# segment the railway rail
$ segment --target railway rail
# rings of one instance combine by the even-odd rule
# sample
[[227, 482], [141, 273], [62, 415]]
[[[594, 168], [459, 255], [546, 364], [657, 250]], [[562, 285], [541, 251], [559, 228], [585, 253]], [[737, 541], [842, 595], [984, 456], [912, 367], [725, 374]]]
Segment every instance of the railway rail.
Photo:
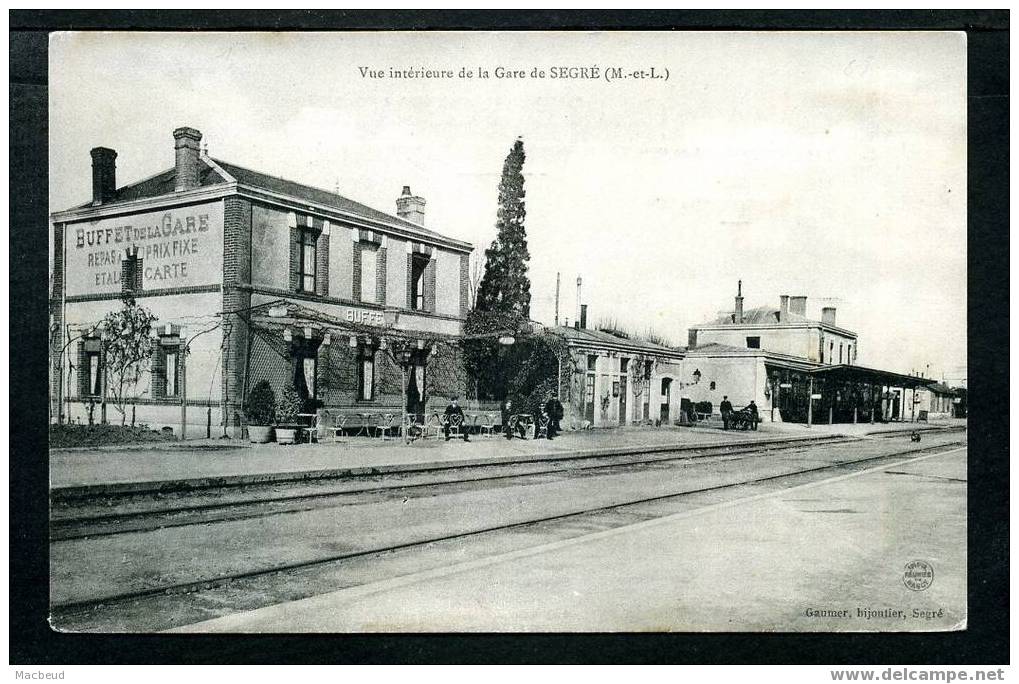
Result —
[[[356, 559], [364, 560], [407, 549], [421, 548], [445, 542], [474, 539], [521, 528], [580, 520], [615, 511], [638, 510], [644, 506], [680, 501], [703, 494], [748, 487], [779, 484], [791, 486], [799, 479], [825, 473], [872, 467], [883, 462], [892, 462], [903, 457], [948, 451], [966, 445], [964, 440], [944, 442], [934, 445], [913, 447], [781, 473], [741, 479], [737, 481], [630, 499], [625, 501], [556, 513], [507, 524], [483, 525], [468, 531], [438, 535], [344, 553], [325, 554], [318, 557], [199, 579], [192, 581], [166, 583], [130, 591], [51, 605], [51, 614], [54, 619], [157, 596], [199, 592], [246, 580], [290, 573], [347, 562]], [[680, 459], [660, 455], [656, 458], [623, 463], [590, 466], [602, 468], [638, 467], [642, 465]], [[436, 487], [445, 485], [472, 483], [491, 478], [434, 483], [417, 483], [413, 487]], [[530, 477], [542, 474], [533, 472], [519, 475], [502, 474], [499, 478]], [[544, 475], [561, 474], [569, 469], [557, 469]], [[731, 452], [720, 456], [738, 456]], [[334, 493], [322, 496], [338, 496]]]
[[[728, 445], [701, 449], [666, 452], [548, 459], [543, 461], [487, 465], [419, 471], [402, 477], [382, 476], [324, 479], [315, 482], [275, 483], [207, 488], [199, 492], [179, 492], [175, 494], [187, 501], [197, 497], [216, 501], [167, 505], [165, 495], [155, 499], [151, 495], [119, 494], [76, 500], [73, 505], [56, 508], [51, 512], [50, 540], [57, 542], [205, 523], [237, 520], [310, 510], [317, 507], [313, 504], [333, 498], [379, 494], [393, 494], [425, 489], [454, 488], [458, 486], [561, 474], [570, 472], [637, 468], [647, 465], [706, 458], [723, 459], [750, 454], [762, 455], [779, 451], [799, 450], [818, 445], [835, 445], [858, 441], [855, 437], [832, 436], [819, 439], [793, 440], [765, 445]], [[104, 511], [75, 514], [75, 510], [90, 507]], [[281, 489], [291, 489], [287, 494], [265, 494]], [[119, 505], [126, 505], [124, 510], [106, 511]], [[442, 478], [446, 474], [452, 474], [453, 478]]]

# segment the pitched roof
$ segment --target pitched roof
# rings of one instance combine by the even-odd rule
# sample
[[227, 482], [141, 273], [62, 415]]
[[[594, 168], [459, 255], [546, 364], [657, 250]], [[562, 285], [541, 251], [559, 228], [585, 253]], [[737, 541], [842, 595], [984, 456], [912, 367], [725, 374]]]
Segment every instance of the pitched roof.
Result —
[[[819, 322], [788, 311], [783, 321], [778, 309], [768, 306], [761, 306], [744, 311], [742, 325], [770, 325], [782, 323], [819, 323]], [[720, 316], [711, 321], [699, 325], [735, 325], [734, 312]]]
[[[337, 210], [343, 213], [375, 222], [391, 225], [417, 234], [447, 241], [451, 238], [417, 224], [349, 199], [339, 194], [270, 175], [216, 159], [211, 160], [240, 184], [274, 193], [291, 196], [309, 203]], [[175, 190], [176, 173], [174, 167], [145, 179], [119, 188], [108, 202], [122, 202], [172, 194]], [[203, 163], [198, 184], [203, 187], [225, 184], [229, 181], [208, 163]], [[89, 202], [75, 208], [80, 209], [91, 207], [93, 203]]]
[[618, 336], [605, 331], [589, 329], [581, 329], [565, 326], [560, 326], [551, 329], [557, 333], [562, 335], [570, 341], [594, 345], [624, 347], [635, 351], [653, 354], [665, 354], [675, 356], [682, 356], [683, 350], [644, 341]]
[[321, 206], [328, 207], [369, 220], [386, 223], [427, 235], [439, 238], [447, 237], [417, 224], [349, 199], [336, 193], [256, 171], [217, 159], [213, 159], [224, 171], [236, 179], [238, 183], [281, 194], [292, 196]]
[[[117, 188], [113, 197], [107, 202], [122, 202], [160, 196], [175, 193], [176, 170], [172, 168], [138, 182]], [[210, 166], [204, 165], [200, 173], [199, 182], [200, 187], [205, 187], [227, 183], [226, 179]], [[91, 201], [76, 208], [85, 208], [93, 206]]]

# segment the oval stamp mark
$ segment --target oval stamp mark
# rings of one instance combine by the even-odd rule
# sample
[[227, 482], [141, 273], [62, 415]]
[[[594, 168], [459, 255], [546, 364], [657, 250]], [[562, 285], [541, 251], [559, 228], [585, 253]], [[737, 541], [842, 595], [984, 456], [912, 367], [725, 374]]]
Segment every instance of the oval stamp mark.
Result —
[[903, 580], [906, 587], [913, 591], [923, 591], [930, 587], [933, 582], [934, 576], [933, 566], [928, 562], [921, 560], [909, 561], [905, 566]]

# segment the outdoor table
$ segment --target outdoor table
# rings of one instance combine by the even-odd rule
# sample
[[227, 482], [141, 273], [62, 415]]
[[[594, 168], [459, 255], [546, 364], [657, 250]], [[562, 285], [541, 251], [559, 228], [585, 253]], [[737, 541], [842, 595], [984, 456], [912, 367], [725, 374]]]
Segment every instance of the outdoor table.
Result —
[[298, 438], [303, 434], [307, 434], [309, 443], [311, 442], [311, 438], [309, 429], [315, 426], [317, 419], [317, 414], [313, 413], [299, 413], [295, 416], [301, 421], [303, 421], [298, 432]]
[[356, 436], [371, 436], [369, 431], [370, 431], [372, 420], [374, 414], [370, 412], [356, 414], [361, 418], [361, 426]]

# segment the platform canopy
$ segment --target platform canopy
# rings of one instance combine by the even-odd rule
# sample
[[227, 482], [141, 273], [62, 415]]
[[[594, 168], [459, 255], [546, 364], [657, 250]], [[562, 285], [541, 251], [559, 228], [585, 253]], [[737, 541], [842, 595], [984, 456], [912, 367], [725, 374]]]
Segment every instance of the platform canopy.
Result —
[[884, 385], [914, 389], [936, 384], [936, 379], [927, 378], [853, 365], [840, 364], [818, 367], [807, 372], [814, 377], [828, 379], [838, 382], [863, 383], [875, 385]]

